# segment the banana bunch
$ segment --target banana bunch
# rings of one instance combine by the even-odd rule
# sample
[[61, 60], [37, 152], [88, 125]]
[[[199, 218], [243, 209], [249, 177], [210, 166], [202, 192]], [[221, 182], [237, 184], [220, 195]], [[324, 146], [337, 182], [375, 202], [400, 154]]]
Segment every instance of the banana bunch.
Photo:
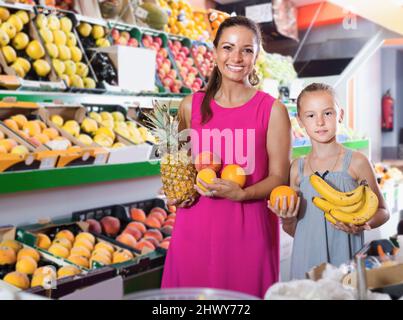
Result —
[[320, 194], [322, 198], [318, 197], [314, 197], [312, 200], [313, 204], [323, 211], [327, 220], [334, 224], [338, 221], [348, 224], [360, 225], [364, 224], [372, 218], [377, 211], [379, 202], [376, 195], [365, 182], [354, 190], [349, 192], [340, 192], [332, 187], [319, 176], [315, 174], [310, 176], [310, 182], [316, 191]]

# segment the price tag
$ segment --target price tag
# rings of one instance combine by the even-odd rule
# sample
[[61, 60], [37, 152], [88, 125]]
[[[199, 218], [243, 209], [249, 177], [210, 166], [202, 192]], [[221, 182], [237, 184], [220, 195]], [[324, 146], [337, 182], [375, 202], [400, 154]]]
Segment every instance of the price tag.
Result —
[[250, 6], [245, 7], [245, 16], [250, 19], [258, 23], [270, 22], [273, 21], [272, 3], [267, 3], [266, 4], [262, 4]]
[[137, 7], [136, 11], [135, 12], [135, 16], [143, 20], [145, 20], [147, 18], [148, 14], [148, 12], [140, 7]]
[[94, 162], [94, 164], [104, 164], [106, 160], [106, 154], [101, 154], [97, 156]]
[[51, 157], [43, 159], [42, 160], [40, 165], [40, 169], [49, 169], [54, 168], [56, 161], [56, 157]]

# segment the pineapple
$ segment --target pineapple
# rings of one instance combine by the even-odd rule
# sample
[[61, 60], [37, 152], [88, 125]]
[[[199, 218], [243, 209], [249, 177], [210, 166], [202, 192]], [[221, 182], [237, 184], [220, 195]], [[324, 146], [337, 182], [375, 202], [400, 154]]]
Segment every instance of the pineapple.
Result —
[[157, 142], [158, 150], [161, 156], [161, 174], [164, 192], [169, 200], [175, 200], [180, 203], [195, 197], [196, 193], [194, 186], [196, 180], [197, 172], [187, 151], [180, 148], [184, 145], [180, 142], [179, 121], [177, 116], [171, 116], [169, 107], [155, 103], [153, 113], [146, 115], [148, 124], [150, 124], [152, 133], [155, 137]]

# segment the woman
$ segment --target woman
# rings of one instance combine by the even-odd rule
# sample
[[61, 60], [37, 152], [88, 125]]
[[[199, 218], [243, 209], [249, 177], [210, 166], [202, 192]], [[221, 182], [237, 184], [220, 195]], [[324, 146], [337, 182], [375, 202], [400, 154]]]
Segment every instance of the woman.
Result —
[[[260, 30], [256, 24], [247, 18], [238, 16], [229, 18], [222, 23], [217, 33], [214, 43], [214, 57], [216, 64], [205, 92], [198, 92], [185, 98], [179, 108], [182, 129], [190, 128], [196, 133], [192, 138], [192, 146], [200, 146], [192, 151], [195, 156], [202, 151], [213, 151], [217, 149], [201, 150], [206, 141], [202, 141], [206, 131], [226, 133], [218, 137], [221, 144], [220, 154], [223, 165], [235, 163], [244, 167], [248, 174], [246, 187], [242, 189], [237, 184], [218, 179], [212, 184], [200, 183], [207, 189], [206, 193], [196, 186], [201, 196], [196, 203], [191, 202], [179, 204], [176, 223], [166, 261], [162, 284], [162, 288], [183, 287], [202, 287], [232, 290], [263, 297], [269, 287], [279, 280], [279, 223], [277, 217], [267, 209], [266, 201], [273, 188], [288, 183], [291, 132], [288, 112], [284, 106], [266, 93], [257, 90], [253, 87], [259, 82], [254, 69], [261, 43]], [[244, 153], [247, 148], [246, 162], [238, 164], [240, 146]]]

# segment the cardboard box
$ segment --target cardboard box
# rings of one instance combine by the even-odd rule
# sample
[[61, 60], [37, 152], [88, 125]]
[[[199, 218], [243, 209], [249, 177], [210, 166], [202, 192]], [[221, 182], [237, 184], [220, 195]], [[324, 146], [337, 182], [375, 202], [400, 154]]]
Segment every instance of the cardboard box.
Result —
[[[88, 146], [83, 143], [75, 137], [56, 125], [50, 120], [53, 115], [59, 115], [66, 121], [73, 120], [77, 121], [80, 125], [86, 116], [86, 111], [82, 106], [72, 105], [71, 106], [58, 104], [42, 104], [43, 107], [38, 112], [39, 117], [44, 121], [46, 125], [57, 130], [61, 135], [70, 141], [75, 145], [80, 147], [82, 150], [81, 159], [78, 163], [79, 156], [72, 160], [73, 161], [80, 165], [85, 164], [95, 164], [97, 165], [106, 163], [108, 159], [109, 153], [106, 149], [95, 143], [95, 142]], [[66, 154], [66, 158], [60, 160], [57, 167], [63, 167], [69, 162]]]
[[35, 147], [26, 141], [20, 136], [16, 134], [3, 124], [2, 124], [0, 120], [0, 130], [7, 138], [15, 140], [19, 145], [23, 145], [28, 149], [30, 153], [26, 155], [6, 154], [0, 155], [0, 172], [17, 171], [40, 169], [50, 169], [55, 168], [57, 162], [59, 158], [59, 152], [52, 151], [43, 146], [39, 147]]
[[[67, 149], [69, 146], [63, 144], [61, 149], [42, 144], [38, 147], [32, 146], [37, 151], [51, 151], [51, 154], [58, 156], [58, 160], [56, 165], [50, 167], [50, 164], [46, 165], [46, 169], [57, 167], [59, 168], [69, 166], [79, 165], [94, 164], [93, 160], [89, 159], [89, 153], [82, 149]], [[52, 125], [51, 126], [41, 119], [40, 114], [41, 110], [38, 104], [33, 103], [15, 102], [0, 102], [0, 120], [11, 117], [18, 114], [22, 114], [29, 120], [42, 120], [48, 128], [53, 127], [60, 133], [60, 131]], [[20, 134], [8, 128], [8, 130], [13, 132], [13, 135], [20, 136]], [[21, 138], [31, 145], [30, 141], [22, 137]]]
[[[98, 48], [93, 50], [101, 52], [108, 54], [117, 72], [118, 78], [118, 87], [125, 91], [134, 93], [149, 92], [153, 92], [155, 88], [156, 64], [156, 51], [144, 48], [137, 48], [126, 46], [112, 46], [108, 48]], [[142, 76], [133, 76], [134, 74], [140, 75]]]
[[[108, 164], [116, 164], [129, 163], [144, 162], [150, 160], [152, 153], [153, 149], [153, 145], [149, 143], [145, 143], [137, 145], [133, 143], [129, 140], [118, 133], [114, 130], [116, 137], [116, 142], [124, 143], [125, 147], [119, 148], [107, 148], [110, 154], [108, 160]], [[119, 105], [87, 105], [85, 106], [87, 113], [94, 112], [99, 113], [103, 111], [111, 112], [118, 111], [122, 113], [125, 117], [125, 121], [131, 121], [131, 119], [127, 117], [127, 110], [123, 107]], [[102, 123], [98, 123], [99, 126], [102, 127]]]
[[[66, 88], [64, 82], [59, 79], [53, 67], [50, 57], [46, 54], [42, 59], [46, 60], [50, 64], [51, 70], [48, 76], [44, 78], [40, 78], [35, 72], [32, 67], [24, 79], [19, 79], [19, 87], [29, 88], [33, 90], [39, 90], [43, 91], [54, 90], [65, 90]], [[37, 40], [43, 44], [38, 32], [33, 21], [35, 17], [33, 6], [16, 3], [15, 4], [2, 2], [0, 6], [8, 9], [12, 12], [15, 12], [19, 10], [24, 10], [30, 15], [30, 22], [24, 27], [24, 31], [28, 34], [30, 41]], [[15, 70], [9, 66], [2, 52], [0, 50], [0, 65], [6, 75], [17, 76]], [[17, 50], [17, 56], [27, 58], [32, 64], [33, 60], [26, 55], [25, 50]], [[2, 79], [7, 82], [16, 83], [11, 79]]]

